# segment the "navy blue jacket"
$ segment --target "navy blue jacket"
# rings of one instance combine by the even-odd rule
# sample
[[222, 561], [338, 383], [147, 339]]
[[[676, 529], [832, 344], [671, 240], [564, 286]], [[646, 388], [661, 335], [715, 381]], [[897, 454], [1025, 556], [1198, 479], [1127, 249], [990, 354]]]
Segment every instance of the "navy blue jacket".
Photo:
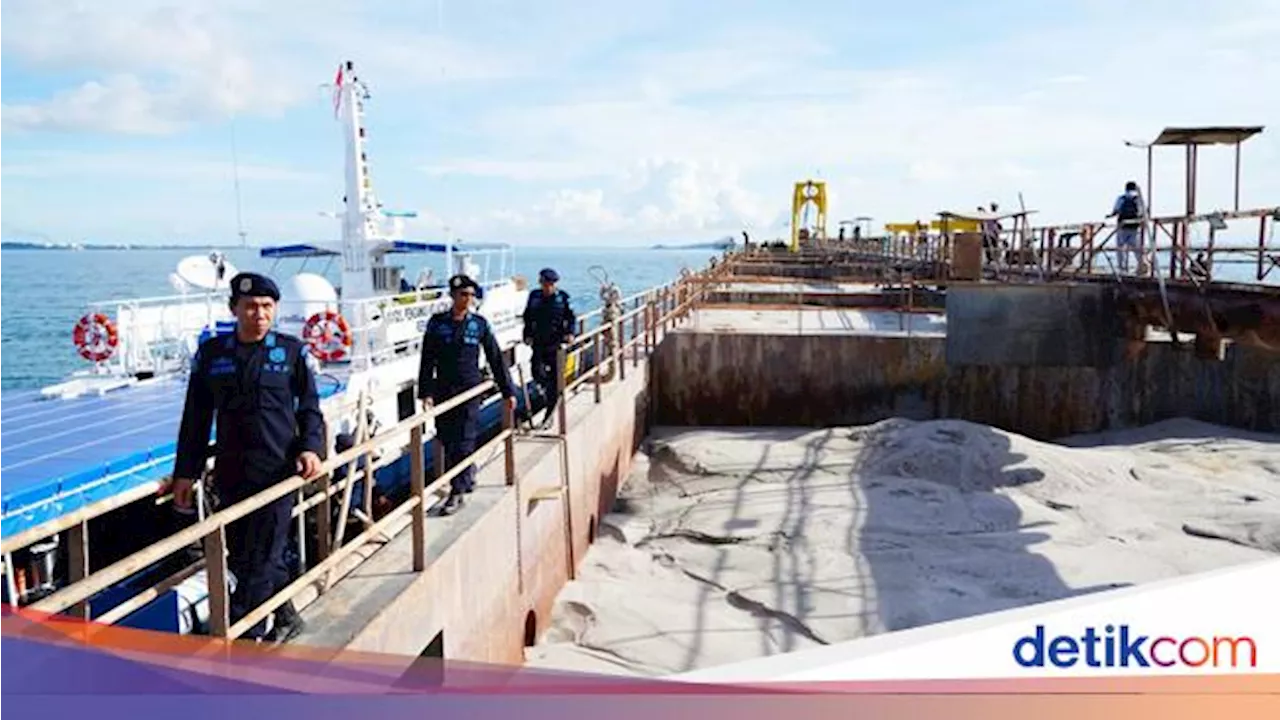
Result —
[[326, 457], [326, 430], [314, 374], [305, 359], [305, 345], [296, 337], [271, 331], [260, 343], [241, 344], [234, 333], [210, 338], [201, 344], [193, 361], [177, 444], [174, 477], [198, 479], [206, 462], [211, 426], [216, 417], [215, 469], [218, 483], [244, 481], [254, 484], [273, 484], [296, 473], [295, 460], [304, 451], [312, 451], [322, 458]]
[[480, 370], [479, 361], [481, 350], [486, 356], [496, 384], [504, 397], [515, 397], [515, 391], [499, 345], [486, 318], [470, 312], [460, 320], [455, 321], [450, 310], [431, 315], [424, 333], [418, 381], [418, 395], [420, 399], [430, 398], [438, 402], [442, 402], [481, 383], [483, 379]]
[[566, 335], [576, 335], [576, 317], [570, 305], [570, 296], [564, 291], [558, 289], [548, 297], [540, 287], [530, 292], [523, 315], [524, 325], [523, 337], [528, 344], [535, 346], [551, 346], [558, 345]]

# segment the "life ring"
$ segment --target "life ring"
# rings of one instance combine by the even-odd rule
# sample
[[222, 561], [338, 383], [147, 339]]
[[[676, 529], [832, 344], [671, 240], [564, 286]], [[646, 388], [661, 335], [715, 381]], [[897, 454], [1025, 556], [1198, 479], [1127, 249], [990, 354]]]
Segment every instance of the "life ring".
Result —
[[310, 351], [316, 358], [324, 362], [331, 362], [341, 359], [347, 355], [352, 343], [351, 331], [347, 321], [339, 314], [333, 311], [323, 311], [312, 315], [305, 324], [303, 331], [303, 339], [308, 343]]
[[80, 355], [87, 360], [97, 363], [103, 362], [111, 356], [118, 344], [118, 331], [113, 322], [103, 313], [90, 313], [81, 317], [75, 326], [73, 332], [73, 340]]

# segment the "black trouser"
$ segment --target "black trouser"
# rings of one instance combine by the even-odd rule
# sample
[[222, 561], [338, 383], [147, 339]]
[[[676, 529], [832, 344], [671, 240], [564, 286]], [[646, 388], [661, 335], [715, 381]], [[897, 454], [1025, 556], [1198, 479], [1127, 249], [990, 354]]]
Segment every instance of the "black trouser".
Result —
[[[453, 467], [475, 451], [478, 433], [479, 399], [472, 399], [436, 418], [436, 430], [443, 447], [445, 467], [436, 469], [439, 473]], [[475, 481], [475, 468], [473, 463], [451, 479], [451, 494], [457, 494], [474, 489]]]
[[[228, 568], [235, 578], [235, 591], [230, 598], [229, 614], [232, 625], [288, 585], [290, 575], [285, 556], [291, 525], [291, 516], [297, 493], [291, 492], [227, 526], [226, 533], [228, 556]], [[225, 509], [266, 489], [271, 485], [241, 481], [219, 485], [220, 506]], [[267, 629], [265, 619], [241, 636], [247, 640], [262, 637]]]
[[[554, 410], [559, 397], [559, 384], [557, 372], [557, 365], [558, 345], [533, 345], [532, 350], [531, 368], [534, 382], [538, 386], [545, 401], [546, 409], [548, 414]], [[528, 409], [531, 416], [533, 409]]]

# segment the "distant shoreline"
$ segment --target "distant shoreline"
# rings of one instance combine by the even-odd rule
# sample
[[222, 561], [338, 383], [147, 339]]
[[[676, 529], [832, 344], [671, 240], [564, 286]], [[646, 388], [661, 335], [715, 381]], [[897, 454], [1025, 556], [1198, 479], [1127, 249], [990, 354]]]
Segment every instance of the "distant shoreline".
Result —
[[[84, 244], [60, 244], [5, 241], [0, 243], [0, 250], [60, 250], [64, 251], [115, 250], [187, 250], [195, 252], [206, 250], [243, 250], [245, 246], [235, 245], [150, 245]], [[255, 246], [249, 250], [257, 250]]]
[[665, 245], [661, 244], [650, 246], [654, 250], [700, 250], [704, 249], [717, 250], [730, 249], [736, 246], [730, 242], [710, 242], [708, 243], [699, 243], [683, 245]]

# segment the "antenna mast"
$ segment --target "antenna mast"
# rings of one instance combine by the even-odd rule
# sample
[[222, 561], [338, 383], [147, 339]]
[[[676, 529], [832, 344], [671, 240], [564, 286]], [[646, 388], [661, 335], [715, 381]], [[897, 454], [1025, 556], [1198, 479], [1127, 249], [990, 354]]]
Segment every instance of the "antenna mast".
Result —
[[235, 195], [236, 217], [237, 231], [240, 238], [242, 248], [247, 248], [247, 234], [244, 228], [242, 212], [242, 198], [238, 162], [238, 149], [235, 114], [234, 109], [231, 118], [231, 147], [233, 163], [233, 183]]

